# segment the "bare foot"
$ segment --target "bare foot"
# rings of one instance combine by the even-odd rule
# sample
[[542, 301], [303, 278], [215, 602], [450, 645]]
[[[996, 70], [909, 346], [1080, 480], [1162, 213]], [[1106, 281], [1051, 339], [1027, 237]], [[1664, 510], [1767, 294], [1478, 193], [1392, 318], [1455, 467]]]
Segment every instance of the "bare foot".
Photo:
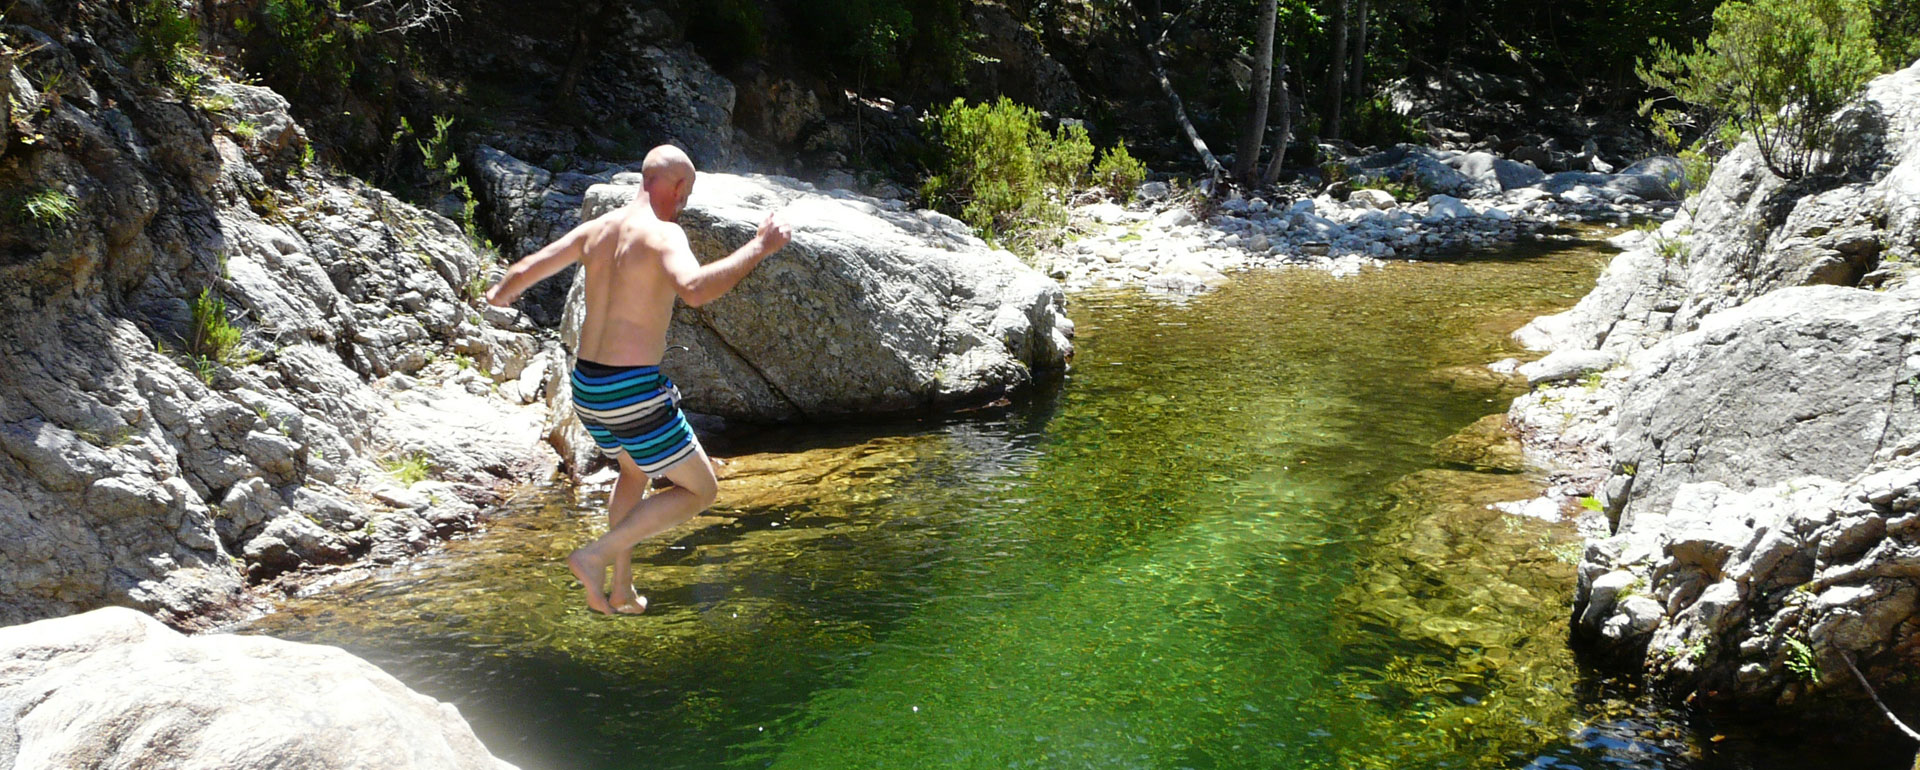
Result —
[[644, 613], [649, 606], [646, 597], [638, 595], [629, 584], [624, 591], [616, 590], [611, 598], [614, 610], [618, 614], [636, 615]]
[[573, 574], [582, 584], [588, 606], [595, 611], [604, 614], [610, 614], [614, 611], [608, 599], [598, 588], [606, 570], [610, 565], [610, 561], [595, 559], [590, 546], [575, 550], [567, 558], [568, 565]]

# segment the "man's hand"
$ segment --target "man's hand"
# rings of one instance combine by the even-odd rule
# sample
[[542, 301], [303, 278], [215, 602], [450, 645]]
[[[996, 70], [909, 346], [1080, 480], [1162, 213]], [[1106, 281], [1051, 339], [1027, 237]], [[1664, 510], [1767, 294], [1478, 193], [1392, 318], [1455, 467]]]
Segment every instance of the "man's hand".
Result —
[[755, 238], [759, 241], [762, 255], [769, 255], [778, 251], [790, 242], [792, 235], [792, 227], [776, 212], [770, 212], [757, 231]]
[[498, 307], [509, 307], [518, 297], [518, 292], [507, 292], [503, 290], [507, 282], [503, 280], [491, 288], [487, 293], [485, 299], [488, 304]]

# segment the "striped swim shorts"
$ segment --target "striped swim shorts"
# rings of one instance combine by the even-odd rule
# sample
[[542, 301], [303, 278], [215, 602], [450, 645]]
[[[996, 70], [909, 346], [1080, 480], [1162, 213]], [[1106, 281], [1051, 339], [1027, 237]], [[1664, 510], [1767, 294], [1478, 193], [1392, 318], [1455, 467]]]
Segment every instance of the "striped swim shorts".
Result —
[[646, 474], [657, 479], [686, 458], [693, 457], [700, 445], [678, 405], [679, 389], [655, 366], [608, 366], [579, 358], [571, 375], [573, 411], [604, 454], [617, 459], [617, 452], [625, 451]]

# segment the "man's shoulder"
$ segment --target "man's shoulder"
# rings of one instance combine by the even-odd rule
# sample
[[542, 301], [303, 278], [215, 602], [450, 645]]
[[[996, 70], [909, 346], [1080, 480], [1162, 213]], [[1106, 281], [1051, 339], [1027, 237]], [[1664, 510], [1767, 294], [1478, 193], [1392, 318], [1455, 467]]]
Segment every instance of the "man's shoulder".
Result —
[[622, 209], [618, 209], [599, 216], [595, 221], [634, 236], [684, 238], [686, 232], [679, 224], [660, 220], [654, 217], [632, 212]]

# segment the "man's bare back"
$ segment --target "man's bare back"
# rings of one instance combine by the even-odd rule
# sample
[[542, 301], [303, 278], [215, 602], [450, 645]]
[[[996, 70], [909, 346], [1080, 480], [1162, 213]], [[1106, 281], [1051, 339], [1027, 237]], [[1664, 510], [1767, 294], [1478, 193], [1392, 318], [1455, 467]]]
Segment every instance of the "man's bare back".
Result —
[[[713, 503], [718, 485], [710, 462], [678, 408], [678, 388], [659, 371], [676, 296], [695, 307], [725, 294], [766, 257], [786, 246], [791, 228], [771, 212], [751, 241], [725, 258], [702, 266], [692, 253], [685, 233], [675, 222], [697, 181], [691, 162], [678, 149], [663, 145], [650, 152], [643, 166], [643, 188], [629, 204], [578, 226], [555, 242], [515, 263], [486, 297], [489, 304], [508, 306], [527, 288], [578, 261], [582, 265], [586, 306], [572, 379], [575, 412], [598, 446], [620, 464], [621, 473], [609, 501], [609, 533], [568, 556], [569, 568], [584, 586], [589, 607], [599, 612], [639, 613], [647, 604], [632, 588], [631, 554], [634, 544], [690, 518]], [[672, 480], [674, 487], [648, 497], [645, 492], [655, 476]], [[611, 582], [601, 587], [609, 566], [614, 570]]]

